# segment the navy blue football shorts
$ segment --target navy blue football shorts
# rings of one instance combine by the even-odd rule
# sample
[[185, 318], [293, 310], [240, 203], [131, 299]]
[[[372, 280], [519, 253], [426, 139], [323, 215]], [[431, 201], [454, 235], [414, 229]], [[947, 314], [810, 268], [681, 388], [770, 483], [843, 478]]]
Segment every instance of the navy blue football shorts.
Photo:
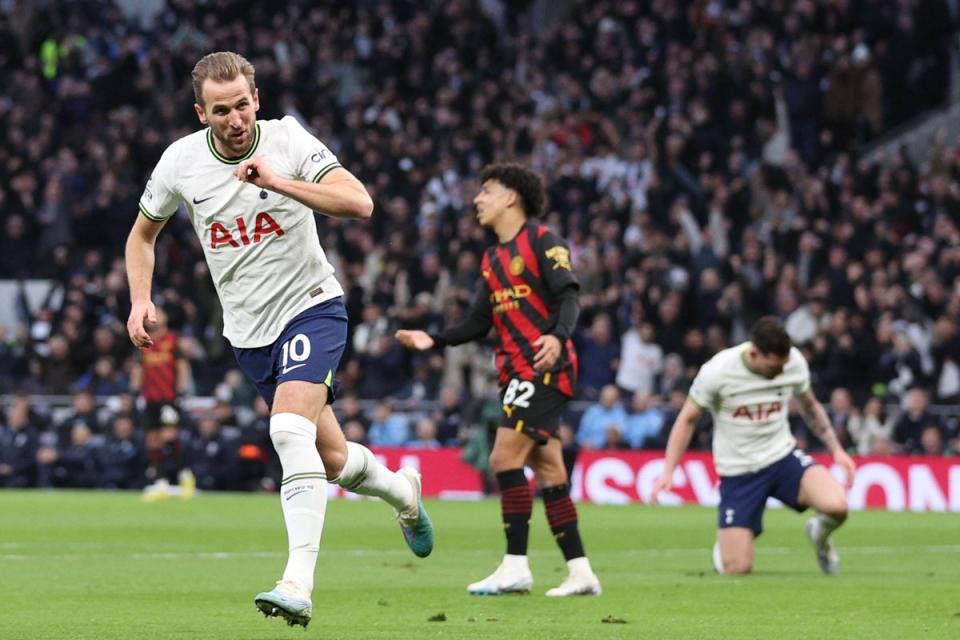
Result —
[[240, 367], [255, 385], [263, 398], [272, 407], [277, 386], [283, 382], [297, 380], [325, 384], [329, 389], [327, 402], [332, 404], [335, 396], [334, 376], [345, 348], [347, 337], [347, 314], [342, 298], [337, 297], [306, 309], [291, 320], [276, 341], [270, 345], [257, 348], [233, 348], [234, 354]]
[[807, 507], [798, 503], [801, 480], [807, 469], [817, 463], [801, 449], [794, 449], [791, 453], [767, 467], [756, 472], [735, 476], [721, 477], [719, 487], [720, 499], [718, 517], [718, 528], [737, 527], [750, 528], [757, 537], [762, 533], [762, 518], [768, 497], [774, 497], [798, 512], [804, 511]]

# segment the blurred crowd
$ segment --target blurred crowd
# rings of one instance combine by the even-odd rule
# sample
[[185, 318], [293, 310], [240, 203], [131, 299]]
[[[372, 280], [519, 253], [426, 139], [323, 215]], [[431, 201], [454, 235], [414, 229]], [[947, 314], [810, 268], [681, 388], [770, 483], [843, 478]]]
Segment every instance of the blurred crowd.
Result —
[[[583, 365], [577, 398], [592, 406], [572, 413], [564, 433], [569, 447], [662, 447], [666, 429], [699, 365], [721, 348], [745, 339], [752, 320], [769, 312], [780, 317], [811, 363], [815, 393], [829, 405], [848, 446], [860, 452], [957, 450], [957, 422], [926, 407], [960, 403], [960, 144], [942, 137], [932, 142], [928, 161], [917, 167], [901, 152], [869, 165], [857, 159], [868, 141], [946, 100], [953, 21], [945, 0], [595, 0], [557, 4], [557, 15], [536, 11], [539, 1], [246, 2], [242, 13], [225, 0], [170, 0], [156, 16], [134, 18], [110, 1], [57, 2], [5, 0], [0, 12], [0, 279], [45, 279], [50, 285], [40, 305], [19, 296], [17, 326], [0, 330], [0, 390], [19, 393], [2, 420], [0, 483], [11, 476], [10, 441], [36, 448], [46, 483], [67, 477], [73, 448], [138, 445], [137, 464], [163, 475], [156, 449], [204, 450], [203, 420], [238, 466], [258, 441], [254, 394], [237, 376], [201, 247], [184, 215], [173, 218], [158, 240], [154, 289], [185, 371], [169, 403], [189, 425], [161, 438], [160, 410], [141, 423], [144, 358], [125, 336], [128, 297], [121, 251], [147, 177], [167, 143], [198, 128], [188, 72], [209, 50], [238, 49], [256, 65], [262, 119], [293, 115], [315, 132], [368, 187], [377, 207], [369, 224], [318, 217], [318, 234], [347, 292], [352, 334], [338, 377], [338, 411], [360, 398], [378, 406], [343, 423], [353, 437], [375, 444], [466, 442], [468, 425], [483, 423], [496, 384], [487, 342], [413, 356], [391, 339], [398, 327], [432, 329], [458, 321], [469, 301], [482, 251], [492, 240], [471, 216], [476, 174], [485, 163], [506, 157], [528, 162], [547, 178], [550, 201], [546, 222], [569, 239], [582, 290], [582, 323], [575, 337]], [[45, 394], [110, 397], [86, 435], [60, 425], [31, 399]], [[198, 396], [233, 409], [187, 415], [177, 407]], [[465, 407], [455, 426], [444, 407]], [[697, 443], [710, 443], [707, 424]]]

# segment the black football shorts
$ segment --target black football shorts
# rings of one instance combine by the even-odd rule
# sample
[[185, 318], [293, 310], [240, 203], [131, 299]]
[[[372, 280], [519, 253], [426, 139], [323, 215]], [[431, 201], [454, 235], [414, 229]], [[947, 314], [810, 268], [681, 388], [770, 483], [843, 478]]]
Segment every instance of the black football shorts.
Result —
[[569, 399], [554, 386], [545, 385], [541, 376], [537, 376], [534, 380], [511, 379], [501, 390], [502, 413], [499, 427], [519, 431], [530, 437], [542, 445], [547, 443], [550, 437], [556, 437], [561, 416]]

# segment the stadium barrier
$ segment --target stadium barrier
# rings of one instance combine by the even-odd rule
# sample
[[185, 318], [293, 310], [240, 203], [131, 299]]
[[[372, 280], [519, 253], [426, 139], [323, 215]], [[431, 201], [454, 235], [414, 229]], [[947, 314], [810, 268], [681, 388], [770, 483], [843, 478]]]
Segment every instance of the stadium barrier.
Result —
[[[857, 478], [847, 493], [851, 510], [871, 508], [895, 511], [943, 511], [960, 512], [960, 458], [901, 456], [863, 456], [854, 458], [858, 466]], [[579, 453], [572, 477], [572, 494], [575, 500], [605, 504], [648, 503], [652, 485], [663, 469], [663, 451], [620, 451], [590, 450]], [[461, 460], [461, 450], [456, 448], [429, 449], [379, 448], [374, 450], [380, 459], [392, 468], [412, 466], [422, 471], [424, 496], [465, 500], [484, 498], [482, 473]], [[714, 506], [718, 503], [717, 480], [710, 453], [692, 452], [685, 456], [675, 472], [673, 490], [660, 496], [661, 503], [669, 505], [692, 504]], [[842, 480], [842, 471], [832, 465], [829, 456], [815, 454], [815, 458], [828, 467], [835, 476]], [[347, 494], [335, 485], [330, 485], [331, 496], [358, 498], [355, 494]], [[771, 506], [781, 506], [771, 499]]]

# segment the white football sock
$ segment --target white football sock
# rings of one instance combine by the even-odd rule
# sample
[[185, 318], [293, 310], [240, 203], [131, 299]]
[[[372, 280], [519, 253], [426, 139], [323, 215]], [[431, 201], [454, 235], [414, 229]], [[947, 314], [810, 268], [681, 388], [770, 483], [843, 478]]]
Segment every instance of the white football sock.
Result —
[[291, 413], [279, 413], [272, 416], [270, 422], [270, 435], [282, 465], [283, 477], [280, 489], [282, 509], [288, 536], [289, 556], [282, 580], [295, 582], [309, 594], [313, 589], [315, 567], [322, 533], [327, 497], [326, 476], [324, 466], [316, 447], [316, 425], [303, 416]]
[[592, 568], [588, 559], [585, 555], [581, 557], [575, 558], [567, 561], [568, 570], [570, 575], [592, 575], [593, 573]]
[[348, 491], [364, 495], [379, 497], [399, 511], [411, 506], [415, 498], [410, 481], [379, 463], [372, 452], [366, 446], [353, 442], [347, 442], [347, 454], [346, 461], [339, 477], [333, 481]]
[[501, 564], [505, 568], [514, 571], [529, 572], [528, 555], [517, 555], [505, 554]]

